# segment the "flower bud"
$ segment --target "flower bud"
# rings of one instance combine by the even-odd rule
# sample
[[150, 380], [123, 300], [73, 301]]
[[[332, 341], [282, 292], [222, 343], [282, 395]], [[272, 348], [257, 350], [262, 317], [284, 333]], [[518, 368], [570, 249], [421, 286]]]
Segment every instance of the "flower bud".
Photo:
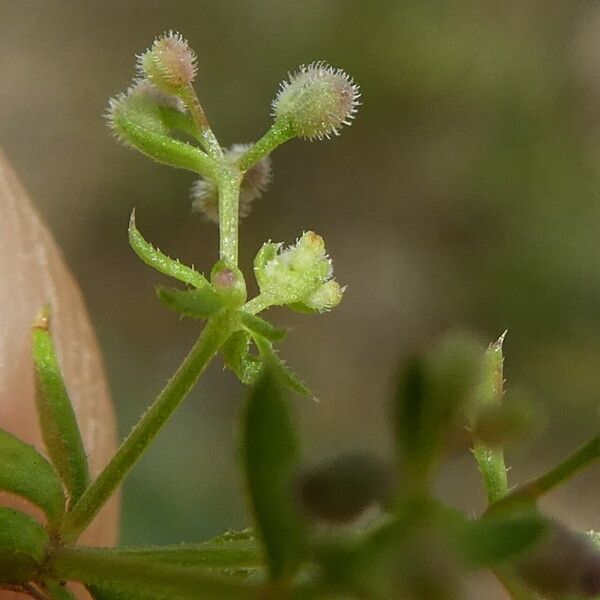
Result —
[[307, 231], [293, 245], [281, 251], [281, 245], [271, 242], [265, 243], [255, 258], [254, 266], [255, 274], [261, 293], [269, 303], [281, 305], [299, 303], [309, 306], [309, 309], [314, 310], [324, 306], [328, 300], [333, 302], [338, 301], [341, 289], [337, 292], [331, 283], [333, 270], [331, 261], [326, 253], [323, 238], [312, 231]]
[[320, 287], [314, 292], [303, 302], [294, 304], [290, 307], [299, 312], [317, 312], [321, 313], [329, 311], [340, 303], [344, 292], [346, 288], [340, 286], [338, 282], [334, 280], [329, 280]]
[[156, 39], [150, 48], [138, 57], [138, 69], [141, 75], [162, 91], [170, 93], [176, 93], [193, 82], [197, 72], [196, 61], [196, 56], [189, 46], [187, 41], [179, 34], [171, 31]]
[[123, 117], [145, 130], [162, 135], [169, 135], [170, 129], [164, 121], [161, 112], [162, 108], [174, 109], [182, 113], [186, 110], [183, 102], [174, 96], [164, 93], [149, 82], [141, 80], [136, 82], [128, 88], [126, 92], [110, 99], [106, 115], [110, 127], [114, 134], [122, 141], [129, 145], [128, 135], [122, 129], [119, 117]]
[[[240, 188], [239, 203], [239, 215], [241, 219], [251, 212], [254, 201], [260, 198], [267, 188], [271, 178], [271, 162], [270, 157], [266, 156], [248, 169], [244, 174]], [[200, 179], [192, 185], [191, 195], [193, 211], [201, 212], [208, 220], [219, 223], [218, 191], [215, 182], [209, 179]], [[235, 144], [225, 151], [225, 158], [232, 164], [250, 148], [251, 144]]]
[[359, 88], [343, 70], [335, 69], [323, 62], [319, 61], [300, 67], [299, 71], [289, 76], [289, 80], [281, 83], [279, 91], [273, 102], [273, 114], [276, 119], [285, 121], [292, 127], [296, 135], [302, 138], [311, 140], [315, 139], [330, 138], [331, 134], [339, 135], [339, 128], [343, 125], [350, 125], [359, 104]]
[[379, 458], [365, 454], [354, 453], [342, 456], [307, 471], [299, 477], [297, 485], [298, 499], [303, 509], [316, 519], [332, 522], [346, 522], [359, 517], [367, 508], [378, 502], [385, 502], [391, 490], [391, 478], [387, 467]]
[[211, 272], [211, 282], [215, 290], [219, 295], [226, 306], [235, 307], [242, 305], [246, 299], [246, 285], [243, 275], [239, 269], [227, 265], [222, 261], [218, 261], [214, 266]]

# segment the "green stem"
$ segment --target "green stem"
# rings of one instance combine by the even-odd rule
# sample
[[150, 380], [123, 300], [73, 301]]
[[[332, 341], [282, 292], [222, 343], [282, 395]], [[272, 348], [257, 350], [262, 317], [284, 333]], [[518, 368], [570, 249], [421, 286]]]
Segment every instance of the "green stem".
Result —
[[[471, 448], [481, 474], [489, 505], [498, 501], [508, 493], [508, 480], [503, 448], [492, 448], [478, 442]], [[503, 352], [502, 348], [506, 331], [498, 340], [489, 346], [485, 354], [485, 374], [481, 392], [481, 401], [489, 405], [497, 405], [501, 404], [504, 391], [503, 362]]]
[[191, 115], [199, 130], [200, 136], [197, 138], [210, 157], [217, 161], [223, 160], [223, 152], [221, 147], [209, 124], [208, 119], [192, 85], [190, 84], [179, 95], [189, 109]]
[[600, 436], [596, 436], [589, 441], [555, 467], [540, 477], [521, 486], [492, 506], [493, 509], [517, 502], [534, 500], [570, 478], [576, 473], [600, 458]]
[[237, 165], [243, 173], [271, 152], [280, 145], [295, 136], [293, 128], [287, 122], [281, 121], [276, 121], [269, 130], [242, 155], [237, 161]]
[[151, 406], [121, 445], [112, 459], [99, 476], [86, 491], [65, 518], [60, 529], [60, 534], [63, 540], [69, 542], [75, 541], [115, 490], [192, 388], [207, 365], [234, 330], [234, 325], [230, 322], [231, 317], [227, 312], [211, 318], [198, 340], [176, 372]]
[[151, 562], [139, 557], [130, 557], [113, 554], [110, 549], [100, 549], [76, 547], [63, 547], [56, 550], [49, 564], [50, 569], [55, 578], [68, 581], [80, 581], [90, 585], [113, 586], [117, 589], [163, 597], [199, 600], [248, 599], [261, 597], [259, 587], [236, 579], [227, 580], [219, 577], [204, 569], [183, 567], [176, 565]]
[[243, 310], [251, 314], [256, 314], [262, 311], [270, 306], [269, 301], [263, 296], [259, 294], [259, 295], [253, 298], [249, 301], [243, 306]]
[[500, 582], [510, 596], [512, 600], [537, 600], [537, 596], [528, 588], [523, 584], [513, 572], [506, 568], [498, 568], [493, 570], [496, 577]]
[[237, 267], [238, 261], [239, 212], [239, 197], [242, 175], [239, 171], [232, 169], [224, 169], [224, 171], [217, 181], [219, 193], [219, 220], [220, 242], [220, 259], [224, 261], [229, 267]]
[[503, 498], [508, 492], [508, 487], [507, 472], [505, 464], [504, 455], [502, 449], [495, 448], [491, 448], [481, 444], [476, 444], [472, 450], [480, 472], [487, 497], [488, 505], [494, 504]]

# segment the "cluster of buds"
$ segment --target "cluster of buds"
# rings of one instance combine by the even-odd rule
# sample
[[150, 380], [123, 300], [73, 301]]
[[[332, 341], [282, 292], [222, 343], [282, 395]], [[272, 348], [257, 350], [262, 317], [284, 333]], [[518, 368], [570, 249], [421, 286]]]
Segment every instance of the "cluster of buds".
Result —
[[256, 277], [262, 297], [268, 305], [288, 305], [293, 309], [305, 312], [324, 312], [336, 306], [341, 300], [344, 289], [332, 278], [333, 270], [331, 261], [326, 253], [323, 238], [312, 231], [308, 231], [303, 234], [294, 245], [282, 250], [282, 244], [270, 242], [263, 245], [255, 258], [254, 267]]

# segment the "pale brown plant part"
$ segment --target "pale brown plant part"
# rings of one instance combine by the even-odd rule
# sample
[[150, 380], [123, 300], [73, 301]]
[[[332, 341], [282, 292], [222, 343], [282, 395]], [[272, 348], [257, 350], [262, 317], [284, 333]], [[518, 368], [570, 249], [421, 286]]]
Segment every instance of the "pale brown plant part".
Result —
[[[34, 378], [31, 354], [31, 325], [41, 306], [49, 302], [52, 309], [52, 328], [58, 355], [80, 427], [92, 477], [96, 476], [112, 456], [116, 447], [116, 431], [114, 414], [105, 376], [102, 356], [81, 293], [58, 248], [4, 155], [0, 153], [0, 426], [45, 453], [34, 404]], [[119, 499], [115, 496], [98, 515], [80, 539], [83, 544], [108, 546], [117, 543]], [[24, 501], [0, 492], [0, 505], [17, 507], [43, 521], [42, 513]], [[0, 591], [0, 600], [23, 598], [20, 594]]]

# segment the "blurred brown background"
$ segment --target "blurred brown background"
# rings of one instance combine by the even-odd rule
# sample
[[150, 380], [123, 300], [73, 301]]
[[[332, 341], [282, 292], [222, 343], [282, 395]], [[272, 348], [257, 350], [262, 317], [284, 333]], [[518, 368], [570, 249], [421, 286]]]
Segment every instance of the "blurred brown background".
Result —
[[[470, 330], [487, 343], [508, 328], [506, 372], [509, 386], [525, 389], [541, 406], [546, 426], [535, 439], [509, 452], [513, 483], [540, 471], [599, 429], [600, 379], [600, 2], [455, 0], [274, 2], [269, 0], [191, 1], [0, 0], [0, 141], [38, 205], [83, 288], [103, 346], [123, 436], [170, 375], [195, 338], [198, 326], [162, 309], [152, 290], [163, 279], [140, 263], [128, 248], [126, 230], [129, 213], [136, 205], [140, 230], [162, 249], [207, 271], [216, 257], [217, 229], [191, 213], [188, 191], [194, 176], [159, 166], [117, 144], [107, 132], [102, 115], [109, 97], [126, 88], [133, 74], [134, 57], [165, 29], [181, 30], [198, 53], [197, 90], [223, 144], [254, 140], [269, 127], [270, 101], [281, 78], [301, 63], [322, 58], [349, 71], [362, 86], [364, 104], [354, 125], [331, 143], [290, 142], [275, 153], [273, 186], [242, 226], [241, 254], [247, 274], [256, 251], [265, 239], [291, 241], [308, 227], [324, 235], [335, 262], [338, 281], [349, 285], [344, 301], [331, 315], [311, 317], [273, 310], [273, 319], [294, 329], [281, 350], [322, 401], [318, 404], [297, 400], [308, 459], [359, 446], [385, 454], [390, 443], [385, 411], [399, 359], [417, 342], [455, 329]], [[123, 543], [158, 543], [200, 539], [247, 523], [237, 464], [236, 417], [245, 393], [235, 379], [215, 364], [127, 481], [124, 499]], [[577, 527], [599, 528], [598, 468], [547, 498], [546, 508]], [[439, 491], [451, 501], [473, 512], [482, 508], [476, 472], [467, 456], [448, 463]]]

